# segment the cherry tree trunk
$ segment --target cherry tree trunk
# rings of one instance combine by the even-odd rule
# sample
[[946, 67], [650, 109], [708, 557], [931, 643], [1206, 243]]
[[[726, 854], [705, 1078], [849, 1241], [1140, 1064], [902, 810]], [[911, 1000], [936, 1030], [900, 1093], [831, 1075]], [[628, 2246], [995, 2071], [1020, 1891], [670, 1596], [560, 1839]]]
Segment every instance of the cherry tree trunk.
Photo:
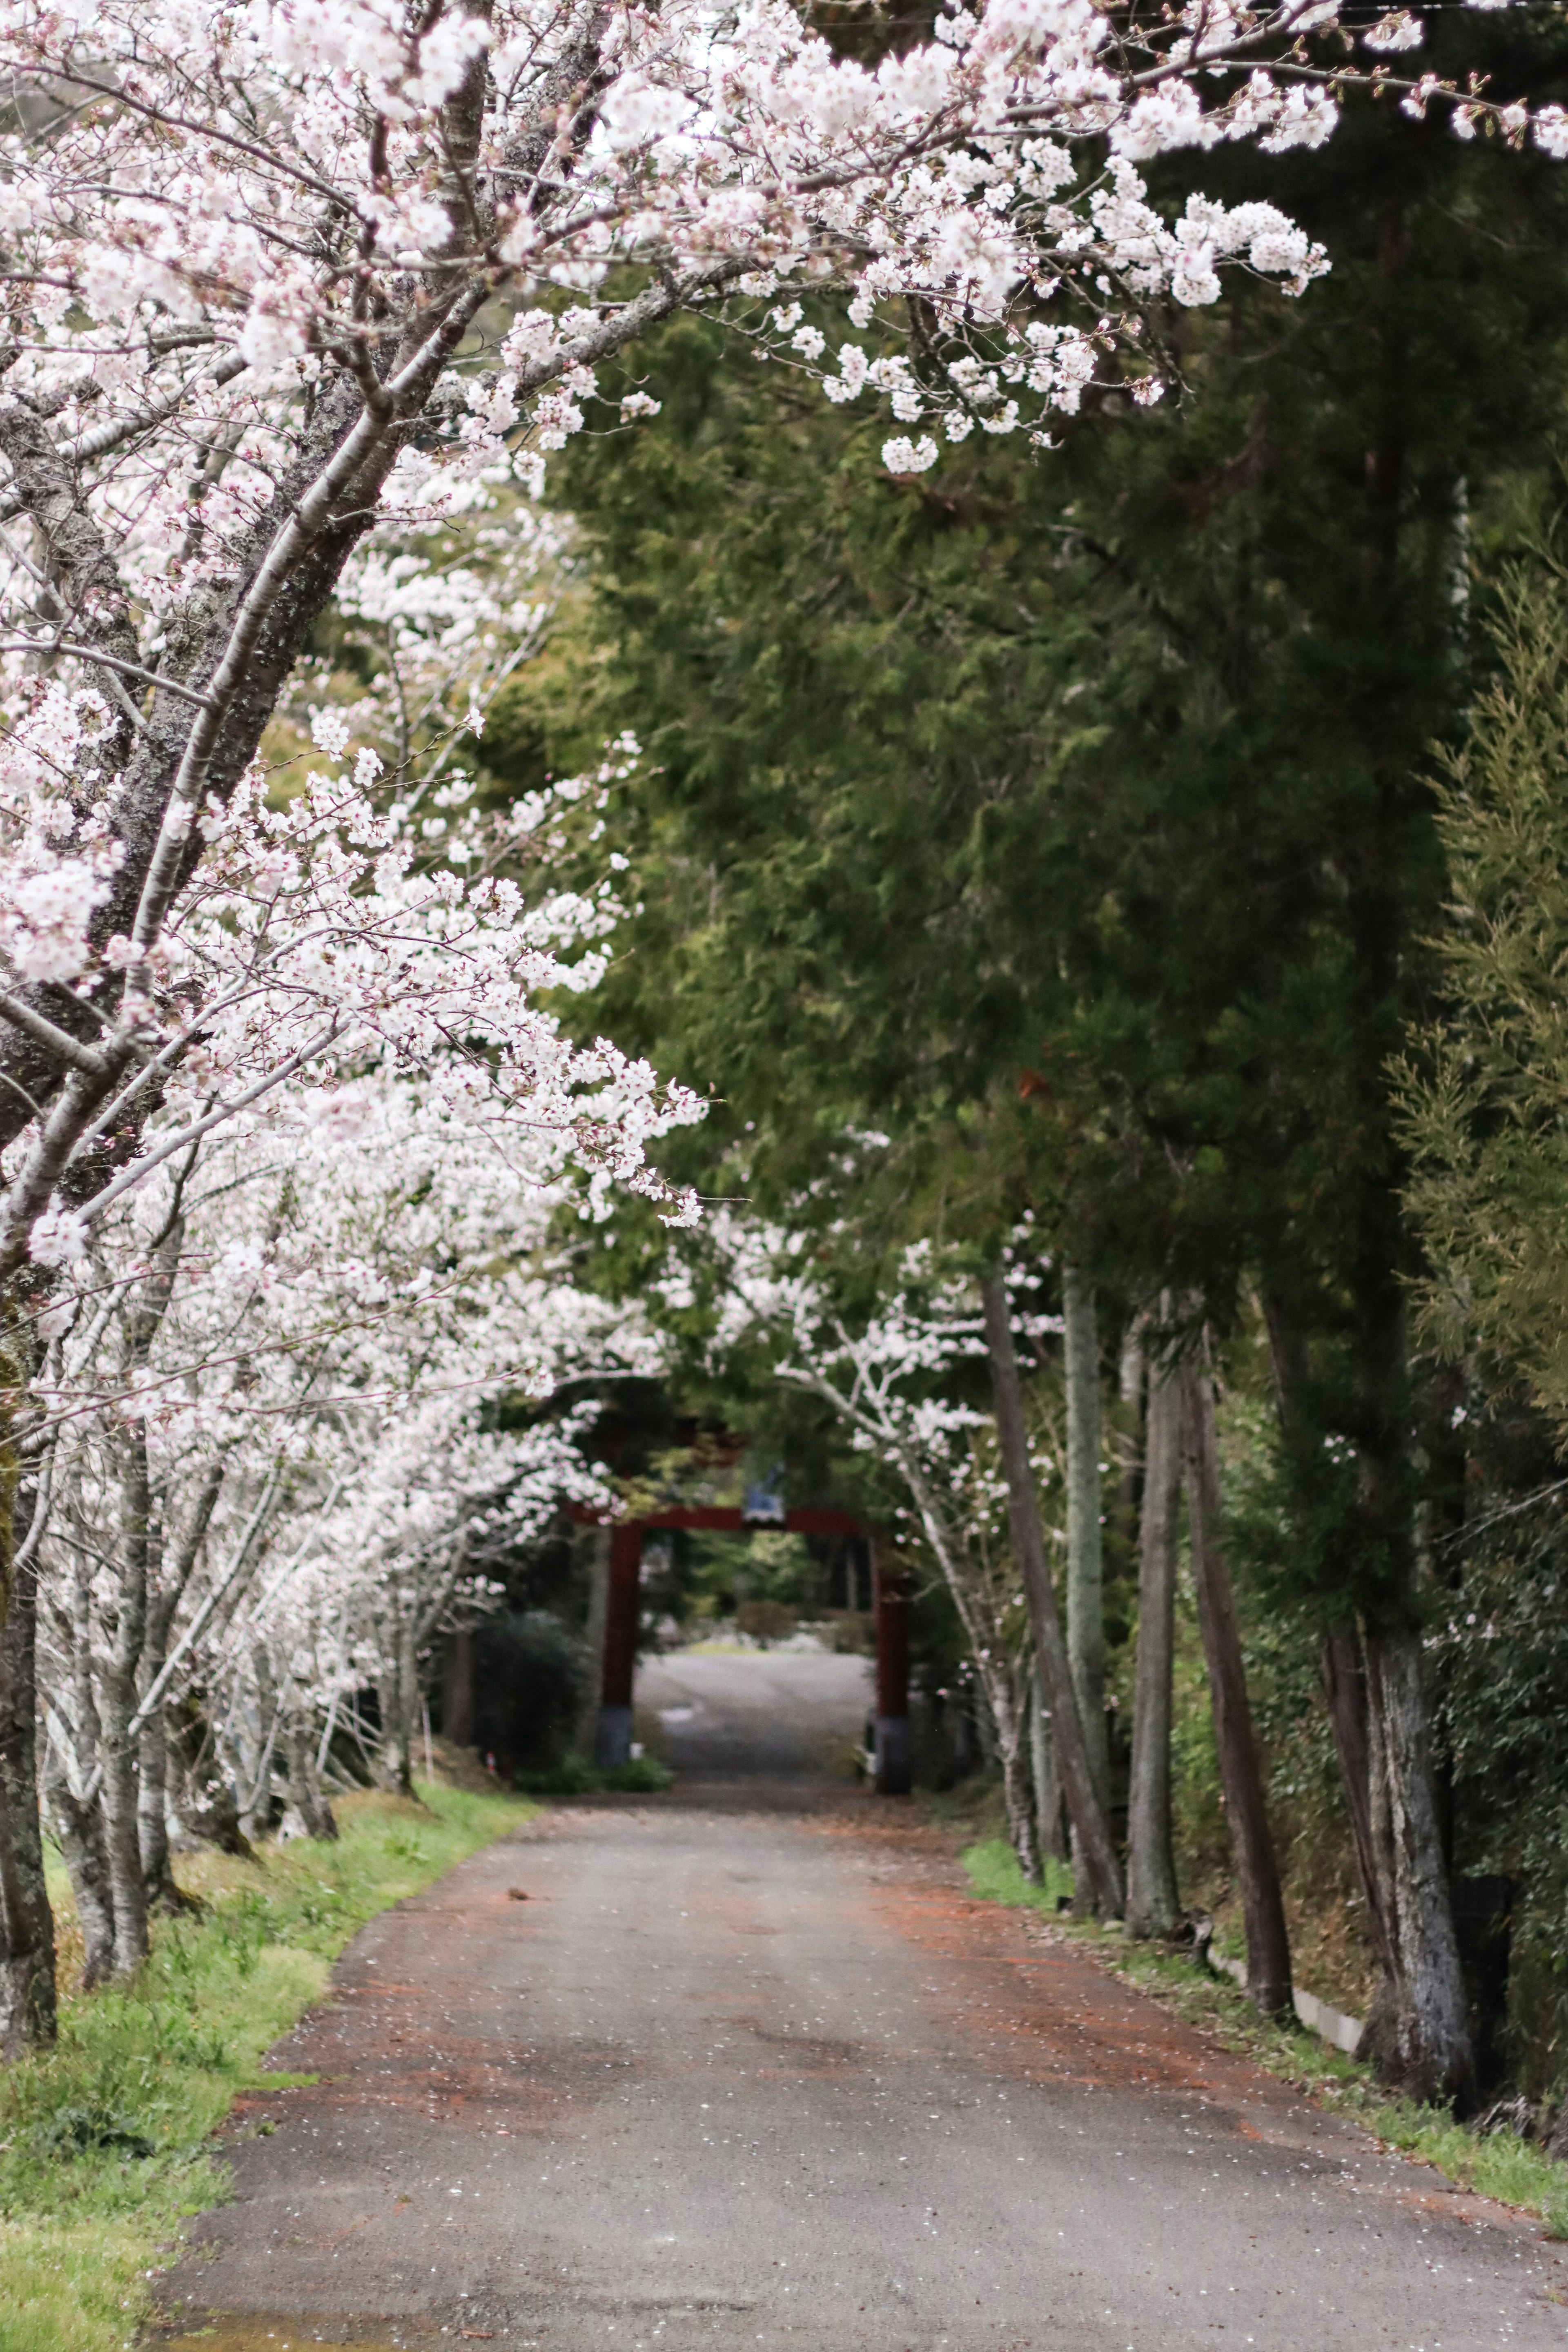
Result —
[[81, 1988], [89, 1991], [107, 1979], [114, 1970], [114, 1916], [112, 1890], [101, 1808], [96, 1797], [88, 1801], [80, 1801], [71, 1792], [63, 1767], [55, 1763], [45, 1775], [49, 1820], [68, 1871], [84, 1947]]
[[420, 1700], [415, 1633], [410, 1613], [405, 1610], [395, 1628], [390, 1671], [384, 1672], [379, 1684], [382, 1721], [383, 1769], [388, 1785], [397, 1793], [412, 1798], [414, 1791], [412, 1763], [415, 1732]]
[[130, 1974], [144, 1961], [148, 1948], [148, 1909], [141, 1846], [138, 1741], [130, 1729], [136, 1705], [138, 1674], [146, 1631], [148, 1552], [152, 1507], [144, 1424], [136, 1422], [122, 1438], [121, 1559], [112, 1639], [100, 1677], [103, 1806], [114, 1914], [116, 1973]]
[[148, 1910], [174, 1915], [199, 1910], [201, 1905], [182, 1891], [174, 1877], [168, 1831], [171, 1772], [168, 1723], [164, 1711], [159, 1707], [142, 1727], [137, 1741], [138, 1844]]
[[1095, 1781], [1074, 1694], [1071, 1675], [1046, 1558], [1005, 1280], [995, 1272], [984, 1284], [985, 1329], [1013, 1541], [1024, 1581], [1039, 1665], [1049, 1707], [1057, 1769], [1087, 1876], [1101, 1916], [1120, 1917], [1123, 1901], [1121, 1870]]
[[1178, 1507], [1182, 1475], [1181, 1381], [1174, 1365], [1156, 1357], [1150, 1370], [1140, 1544], [1139, 1610], [1130, 1794], [1127, 1922], [1130, 1932], [1142, 1937], [1169, 1935], [1180, 1913], [1173, 1845], [1171, 1800], [1171, 1747]]
[[36, 1640], [37, 1590], [36, 1557], [18, 1566], [11, 1549], [6, 1612], [0, 1629], [0, 2059], [14, 2059], [27, 2050], [53, 2044], [57, 2024], [54, 1923], [45, 1879], [38, 1796], [36, 1729]]
[[1260, 2011], [1268, 2015], [1288, 2014], [1292, 2010], [1289, 1949], [1277, 1866], [1268, 1822], [1260, 1763], [1250, 1713], [1230, 1581], [1218, 1538], [1220, 1506], [1214, 1392], [1210, 1380], [1189, 1357], [1181, 1369], [1181, 1402], [1194, 1576], [1209, 1680], [1223, 1793], [1242, 1895], [1247, 1949], [1247, 1992]]
[[[144, 1724], [139, 1741], [139, 1843], [149, 1908], [176, 1913], [201, 1907], [181, 1891], [173, 1876], [167, 1828], [171, 1772], [171, 1720], [168, 1709], [160, 1706]], [[148, 1592], [146, 1627], [138, 1676], [138, 1694], [143, 1700], [165, 1664], [174, 1621], [201, 1549], [226, 1473], [225, 1455], [220, 1452], [209, 1464], [183, 1538], [172, 1559], [161, 1559], [159, 1590]]]
[[[272, 1767], [280, 1725], [280, 1711], [271, 1658], [266, 1642], [259, 1642], [254, 1649], [251, 1661], [256, 1696], [254, 1725], [246, 1724], [240, 1741], [236, 1778], [240, 1795], [239, 1816], [242, 1837], [252, 1843], [272, 1827]], [[254, 1743], [247, 1736], [254, 1727]]]
[[33, 1368], [33, 1328], [16, 1282], [0, 1288], [0, 1391], [9, 1392], [0, 1403], [0, 2061], [54, 2042], [57, 2008], [53, 1919], [44, 1874], [37, 1749], [37, 1552], [30, 1538], [37, 1483], [19, 1457], [12, 1412]]
[[[138, 1782], [138, 1843], [146, 1902], [150, 1911], [178, 1912], [195, 1907], [177, 1887], [173, 1876], [167, 1827], [169, 1776], [169, 1739], [165, 1711], [158, 1706], [143, 1725], [137, 1744]], [[163, 1665], [178, 1593], [165, 1591], [152, 1597], [147, 1603], [146, 1632], [137, 1680], [138, 1694], [144, 1695]]]
[[101, 1796], [90, 1784], [100, 1779], [101, 1735], [91, 1667], [91, 1617], [90, 1569], [85, 1557], [78, 1552], [68, 1592], [68, 1616], [60, 1627], [68, 1641], [67, 1657], [73, 1731], [70, 1755], [63, 1754], [57, 1736], [47, 1743], [44, 1784], [48, 1815], [68, 1869], [84, 1944], [83, 1987], [90, 1990], [113, 1972], [114, 1913]]
[[323, 1842], [336, 1840], [339, 1833], [333, 1812], [321, 1790], [315, 1766], [310, 1721], [302, 1706], [290, 1709], [284, 1741], [284, 1749], [289, 1800], [311, 1839]]

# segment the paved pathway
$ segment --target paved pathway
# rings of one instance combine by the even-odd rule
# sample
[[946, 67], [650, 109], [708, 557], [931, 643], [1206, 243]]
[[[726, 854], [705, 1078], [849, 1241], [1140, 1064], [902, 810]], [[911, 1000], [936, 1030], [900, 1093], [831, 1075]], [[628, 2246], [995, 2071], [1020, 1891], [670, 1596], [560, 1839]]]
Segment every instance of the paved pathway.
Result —
[[637, 1674], [637, 1705], [659, 1719], [661, 1752], [684, 1782], [739, 1778], [771, 1781], [820, 1780], [844, 1766], [852, 1747], [861, 1745], [874, 1702], [872, 1666], [864, 1656], [773, 1651], [681, 1651], [645, 1661]]
[[562, 1808], [364, 1930], [338, 1969], [336, 2001], [277, 2048], [277, 2066], [319, 2074], [317, 2086], [248, 2097], [231, 2133], [237, 2199], [194, 2227], [200, 2248], [165, 2284], [205, 2352], [271, 2352], [318, 2342], [434, 2348], [469, 2338], [551, 2352], [1568, 2352], [1568, 2263], [1534, 2231], [1394, 2158], [1157, 2010], [1018, 1915], [973, 1902], [937, 1840], [898, 1804], [798, 1784], [765, 1791], [710, 1787], [645, 1804]]

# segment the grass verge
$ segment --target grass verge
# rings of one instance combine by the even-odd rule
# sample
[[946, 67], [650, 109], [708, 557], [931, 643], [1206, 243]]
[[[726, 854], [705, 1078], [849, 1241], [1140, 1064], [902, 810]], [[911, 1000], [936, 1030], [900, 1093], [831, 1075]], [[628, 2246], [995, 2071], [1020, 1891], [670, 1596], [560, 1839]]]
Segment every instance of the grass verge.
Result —
[[1012, 1847], [1003, 1839], [986, 1839], [966, 1847], [962, 1857], [975, 1893], [984, 1899], [1033, 1910], [1049, 1917], [1053, 1927], [1089, 1948], [1101, 1964], [1235, 2051], [1361, 2125], [1383, 2144], [1434, 2167], [1458, 2186], [1536, 2216], [1552, 2239], [1568, 2240], [1568, 2166], [1508, 2132], [1483, 2135], [1455, 2121], [1451, 2112], [1391, 2097], [1369, 2070], [1300, 2027], [1288, 2027], [1262, 2019], [1232, 1980], [1198, 1969], [1180, 1952], [1124, 1938], [1120, 1930], [1058, 1914], [1058, 1897], [1071, 1891], [1070, 1874], [1050, 1864], [1046, 1885], [1026, 1882]]
[[[131, 1986], [65, 1998], [58, 2049], [0, 2073], [0, 2352], [114, 2352], [132, 2342], [149, 2308], [148, 2279], [181, 2220], [224, 2198], [226, 2170], [206, 2144], [237, 2093], [261, 2080], [261, 2055], [325, 1990], [331, 1961], [366, 1920], [419, 1889], [536, 1811], [523, 1801], [426, 1785], [420, 1803], [367, 1792], [339, 1804], [336, 1844], [269, 1847], [253, 1863], [204, 1852], [181, 1864], [181, 1883], [205, 1906], [199, 1915], [157, 1922], [151, 1958]], [[74, 1928], [62, 1903], [62, 1946], [68, 1956]]]

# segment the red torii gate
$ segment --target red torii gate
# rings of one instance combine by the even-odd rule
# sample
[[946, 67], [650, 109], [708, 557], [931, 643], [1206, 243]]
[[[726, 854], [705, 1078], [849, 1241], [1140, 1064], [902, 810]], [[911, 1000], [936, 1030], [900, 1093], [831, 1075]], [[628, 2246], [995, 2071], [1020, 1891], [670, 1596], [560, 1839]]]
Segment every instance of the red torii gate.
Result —
[[875, 1785], [879, 1794], [910, 1794], [908, 1578], [882, 1569], [874, 1538], [862, 1521], [839, 1510], [800, 1508], [763, 1521], [736, 1507], [692, 1507], [660, 1510], [611, 1527], [602, 1684], [595, 1742], [595, 1763], [609, 1770], [629, 1760], [633, 1726], [633, 1690], [640, 1612], [639, 1591], [644, 1538], [648, 1531], [686, 1529], [742, 1534], [764, 1525], [807, 1536], [849, 1535], [867, 1539], [871, 1552], [876, 1635]]

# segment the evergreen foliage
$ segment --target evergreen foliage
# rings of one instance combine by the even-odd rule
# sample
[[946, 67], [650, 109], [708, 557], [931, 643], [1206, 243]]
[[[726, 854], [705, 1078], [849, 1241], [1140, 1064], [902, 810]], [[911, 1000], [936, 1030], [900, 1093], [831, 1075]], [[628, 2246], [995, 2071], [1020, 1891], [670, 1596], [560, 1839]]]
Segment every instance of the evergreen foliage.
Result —
[[1497, 667], [1477, 699], [1466, 739], [1440, 758], [1436, 784], [1452, 894], [1451, 919], [1442, 937], [1443, 1003], [1399, 1067], [1405, 1130], [1414, 1163], [1406, 1198], [1422, 1231], [1431, 1266], [1418, 1286], [1422, 1327], [1433, 1346], [1450, 1358], [1474, 1351], [1496, 1387], [1521, 1380], [1561, 1433], [1568, 1430], [1568, 593], [1553, 537], [1533, 560], [1506, 572], [1489, 633]]

